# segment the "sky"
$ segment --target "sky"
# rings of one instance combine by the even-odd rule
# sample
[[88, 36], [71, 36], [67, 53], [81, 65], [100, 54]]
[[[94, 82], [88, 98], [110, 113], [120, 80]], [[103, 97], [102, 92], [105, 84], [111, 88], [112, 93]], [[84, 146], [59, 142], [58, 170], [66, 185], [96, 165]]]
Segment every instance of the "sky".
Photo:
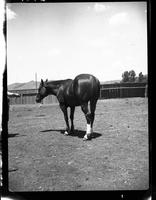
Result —
[[40, 81], [40, 79], [57, 80], [69, 78], [73, 78], [77, 75], [83, 73], [89, 73], [94, 75], [101, 81], [120, 80], [123, 72], [128, 71], [133, 69], [137, 75], [141, 72], [147, 75], [147, 7], [146, 2], [109, 2], [99, 3], [95, 2], [87, 3], [7, 3], [7, 56], [8, 78], [8, 84], [15, 83], [21, 83], [35, 80], [35, 73], [37, 73], [37, 80]]

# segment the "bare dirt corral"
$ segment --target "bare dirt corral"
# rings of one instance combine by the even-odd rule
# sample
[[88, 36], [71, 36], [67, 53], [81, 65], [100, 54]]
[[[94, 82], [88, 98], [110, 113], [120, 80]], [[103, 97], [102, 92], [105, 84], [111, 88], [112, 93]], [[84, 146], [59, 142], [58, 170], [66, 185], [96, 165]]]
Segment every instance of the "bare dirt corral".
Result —
[[63, 133], [65, 126], [63, 115], [58, 105], [44, 105], [40, 108], [36, 105], [11, 106], [10, 116], [10, 120], [8, 124], [9, 136], [8, 140], [9, 150], [9, 189], [13, 191], [53, 191], [58, 190], [60, 191], [71, 190], [141, 190], [148, 189], [149, 183], [149, 165], [148, 120], [148, 102], [147, 98], [128, 98], [126, 99], [119, 99], [99, 100], [97, 106], [94, 127], [94, 137], [88, 141], [83, 141], [83, 137], [85, 133], [86, 123], [84, 116], [79, 106], [76, 108], [74, 121], [76, 129], [74, 135], [64, 136]]

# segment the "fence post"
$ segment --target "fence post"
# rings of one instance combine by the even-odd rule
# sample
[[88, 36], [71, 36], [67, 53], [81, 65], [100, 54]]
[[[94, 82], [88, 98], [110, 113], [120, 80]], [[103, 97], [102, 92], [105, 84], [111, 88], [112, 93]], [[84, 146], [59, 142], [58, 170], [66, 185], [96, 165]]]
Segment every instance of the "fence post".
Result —
[[23, 94], [21, 94], [21, 103], [22, 105]]
[[120, 98], [122, 98], [122, 89], [119, 85], [120, 94]]
[[148, 84], [146, 84], [145, 89], [145, 97], [149, 96], [148, 95]]

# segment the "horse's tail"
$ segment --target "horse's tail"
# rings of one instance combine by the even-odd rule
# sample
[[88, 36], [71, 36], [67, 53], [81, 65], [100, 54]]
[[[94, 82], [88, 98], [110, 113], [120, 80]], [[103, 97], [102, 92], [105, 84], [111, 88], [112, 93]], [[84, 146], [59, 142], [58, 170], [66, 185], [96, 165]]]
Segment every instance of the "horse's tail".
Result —
[[97, 78], [98, 82], [98, 99], [100, 96], [100, 82]]
[[97, 94], [95, 94], [97, 98], [97, 100], [100, 96], [100, 80], [99, 82], [98, 78], [94, 77], [96, 84], [96, 91], [95, 89], [96, 93]]

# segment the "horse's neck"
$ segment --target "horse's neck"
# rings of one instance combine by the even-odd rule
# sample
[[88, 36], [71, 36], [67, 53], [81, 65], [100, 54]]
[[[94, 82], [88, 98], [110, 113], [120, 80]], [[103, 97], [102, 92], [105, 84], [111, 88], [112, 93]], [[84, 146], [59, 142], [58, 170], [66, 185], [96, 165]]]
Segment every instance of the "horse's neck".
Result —
[[60, 81], [53, 81], [48, 83], [48, 88], [47, 86], [48, 90], [48, 93], [56, 96], [59, 89], [62, 83], [62, 81], [58, 82]]
[[72, 79], [68, 79], [64, 80], [52, 81], [48, 82], [48, 93], [51, 94], [55, 95], [56, 96], [60, 87], [61, 87], [61, 85], [70, 80]]
[[54, 85], [53, 83], [53, 85], [49, 84], [47, 88], [48, 88], [48, 94], [50, 95], [51, 94], [56, 96], [57, 93], [59, 88], [58, 85]]

